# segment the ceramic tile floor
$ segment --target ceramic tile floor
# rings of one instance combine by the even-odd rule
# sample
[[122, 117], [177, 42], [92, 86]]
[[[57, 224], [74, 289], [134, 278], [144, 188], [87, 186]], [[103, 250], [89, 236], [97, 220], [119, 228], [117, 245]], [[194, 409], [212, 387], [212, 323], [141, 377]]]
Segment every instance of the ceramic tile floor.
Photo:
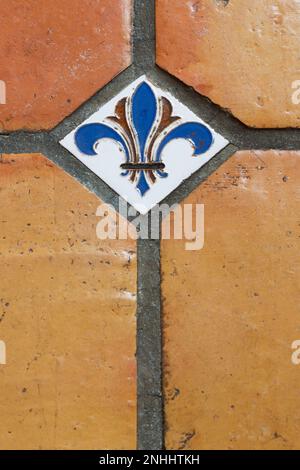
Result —
[[[0, 75], [0, 253], [3, 275], [0, 303], [0, 346], [6, 345], [6, 361], [0, 361], [1, 408], [0, 447], [4, 449], [126, 449], [299, 449], [299, 368], [291, 362], [291, 343], [300, 338], [299, 305], [299, 153], [300, 149], [298, 84], [299, 4], [296, 0], [278, 1], [198, 1], [181, 0], [47, 1], [0, 0], [2, 41], [0, 47], [3, 60]], [[102, 201], [117, 207], [119, 194], [144, 215], [158, 202], [201, 203], [206, 208], [204, 250], [188, 253], [179, 240], [97, 240], [95, 211]]]

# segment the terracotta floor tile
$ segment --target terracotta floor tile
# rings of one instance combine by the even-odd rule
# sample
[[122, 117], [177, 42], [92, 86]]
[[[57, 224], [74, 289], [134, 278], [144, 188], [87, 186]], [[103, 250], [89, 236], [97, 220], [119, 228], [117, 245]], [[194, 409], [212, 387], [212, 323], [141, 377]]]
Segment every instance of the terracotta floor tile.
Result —
[[1, 40], [0, 49], [1, 61], [0, 80], [6, 82], [7, 104], [0, 107], [0, 130], [33, 129], [48, 129], [53, 127], [112, 79], [117, 74], [131, 63], [131, 0], [54, 0], [50, 2], [46, 0], [0, 0], [1, 19], [0, 17]]
[[40, 155], [4, 155], [1, 160], [0, 185], [0, 234], [1, 285], [0, 308], [0, 340], [5, 341], [7, 352], [7, 365], [0, 365], [0, 449], [134, 449], [136, 445], [136, 374], [135, 370], [136, 328], [136, 247], [133, 241], [101, 241], [96, 238], [96, 225], [99, 220], [95, 214], [101, 201], [68, 175]]
[[291, 363], [292, 343], [300, 338], [300, 220], [299, 216], [300, 204], [299, 179], [300, 173], [300, 152], [252, 152], [238, 152], [186, 199], [184, 203], [200, 203], [205, 205], [205, 243], [203, 251], [185, 251], [184, 241], [163, 241], [162, 247], [165, 377], [167, 449], [300, 449], [300, 368]]
[[156, 0], [157, 12], [157, 61], [159, 65], [216, 103], [229, 110], [238, 118], [249, 126], [260, 127], [300, 127], [299, 92], [291, 87], [299, 78], [300, 58], [299, 53], [300, 19], [300, 6], [298, 0], [251, 0], [232, 0], [228, 1], [204, 0]]

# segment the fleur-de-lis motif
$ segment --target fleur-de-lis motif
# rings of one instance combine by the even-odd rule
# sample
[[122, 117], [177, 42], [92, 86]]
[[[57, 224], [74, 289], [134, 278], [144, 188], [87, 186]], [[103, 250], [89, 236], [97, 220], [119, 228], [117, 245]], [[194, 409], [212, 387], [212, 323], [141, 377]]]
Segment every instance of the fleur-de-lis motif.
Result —
[[75, 142], [78, 148], [83, 154], [91, 156], [97, 155], [97, 144], [103, 139], [112, 139], [120, 146], [126, 158], [126, 162], [121, 165], [121, 175], [130, 179], [143, 197], [158, 178], [167, 178], [168, 174], [165, 170], [165, 166], [162, 159], [165, 146], [175, 139], [187, 139], [193, 146], [193, 156], [198, 156], [208, 151], [213, 142], [213, 136], [208, 127], [198, 122], [185, 122], [180, 118], [173, 115], [173, 108], [171, 102], [164, 96], [157, 97], [149, 84], [144, 81], [138, 85], [131, 95], [118, 102], [115, 109], [115, 115], [107, 118], [101, 123], [92, 123], [81, 126], [75, 133]]

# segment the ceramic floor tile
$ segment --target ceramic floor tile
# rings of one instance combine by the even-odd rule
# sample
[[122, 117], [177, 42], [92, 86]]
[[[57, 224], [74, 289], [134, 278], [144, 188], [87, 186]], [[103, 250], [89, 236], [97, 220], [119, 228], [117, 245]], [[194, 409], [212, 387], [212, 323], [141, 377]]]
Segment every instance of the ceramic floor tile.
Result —
[[4, 82], [6, 87], [6, 105], [0, 107], [0, 130], [11, 131], [22, 129], [36, 130], [52, 128], [72, 112], [130, 64], [131, 60], [131, 28], [132, 4], [131, 0], [11, 0], [0, 0], [0, 26], [1, 34], [0, 53], [1, 59], [0, 80]]
[[5, 343], [7, 351], [7, 364], [0, 366], [0, 449], [134, 449], [136, 445], [136, 320], [136, 247], [134, 241], [98, 240], [96, 236], [96, 226], [99, 220], [95, 212], [101, 201], [80, 184], [41, 155], [3, 155], [1, 159], [0, 186], [0, 256], [2, 276], [0, 302], [0, 340]]
[[300, 5], [298, 0], [200, 0], [156, 0], [157, 44], [157, 63], [161, 67], [232, 113], [245, 124], [255, 127], [300, 127], [299, 85], [299, 70], [300, 66], [299, 47], [300, 25]]
[[142, 214], [146, 213], [175, 189], [186, 179], [205, 164], [228, 144], [226, 140], [170, 94], [153, 85], [143, 76], [130, 85], [64, 138], [60, 143], [66, 148]]
[[299, 179], [300, 173], [300, 152], [252, 152], [248, 151], [235, 154], [185, 200], [186, 204], [205, 204], [205, 242], [202, 251], [185, 251], [185, 241], [169, 240], [162, 241], [162, 283], [164, 330], [164, 365], [166, 443], [168, 449], [300, 449], [300, 368], [292, 363], [292, 343], [300, 338], [300, 220], [299, 216], [300, 204]]

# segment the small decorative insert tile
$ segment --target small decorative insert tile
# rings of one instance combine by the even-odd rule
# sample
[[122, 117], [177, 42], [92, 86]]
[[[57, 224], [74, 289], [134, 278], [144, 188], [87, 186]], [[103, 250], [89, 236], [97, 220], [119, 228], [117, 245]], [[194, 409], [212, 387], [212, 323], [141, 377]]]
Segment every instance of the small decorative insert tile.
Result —
[[142, 76], [100, 109], [62, 140], [60, 143], [141, 213], [145, 214], [174, 190], [187, 178], [205, 164], [229, 143], [170, 94], [153, 85], [146, 77]]

